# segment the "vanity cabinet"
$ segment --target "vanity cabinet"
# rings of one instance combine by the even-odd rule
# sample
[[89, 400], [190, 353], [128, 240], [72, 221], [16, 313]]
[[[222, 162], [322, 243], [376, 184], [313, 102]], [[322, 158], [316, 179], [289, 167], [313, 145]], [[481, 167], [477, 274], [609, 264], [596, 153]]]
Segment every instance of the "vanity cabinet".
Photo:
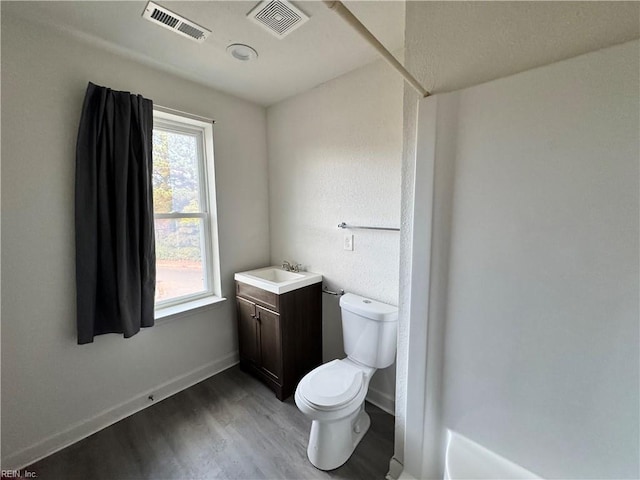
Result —
[[240, 366], [242, 370], [256, 376], [274, 391], [278, 399], [284, 400], [294, 392], [298, 382], [304, 375], [322, 363], [322, 316], [321, 283], [312, 284], [280, 295], [240, 282], [236, 280], [236, 295]]

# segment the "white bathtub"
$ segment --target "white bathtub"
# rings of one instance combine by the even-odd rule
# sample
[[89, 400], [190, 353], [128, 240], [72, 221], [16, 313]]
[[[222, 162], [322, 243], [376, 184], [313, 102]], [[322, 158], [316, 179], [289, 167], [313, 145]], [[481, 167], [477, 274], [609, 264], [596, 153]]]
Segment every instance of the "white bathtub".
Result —
[[504, 458], [459, 434], [447, 429], [447, 440], [444, 480], [499, 480], [508, 480], [535, 479], [540, 480], [541, 478], [520, 466]]

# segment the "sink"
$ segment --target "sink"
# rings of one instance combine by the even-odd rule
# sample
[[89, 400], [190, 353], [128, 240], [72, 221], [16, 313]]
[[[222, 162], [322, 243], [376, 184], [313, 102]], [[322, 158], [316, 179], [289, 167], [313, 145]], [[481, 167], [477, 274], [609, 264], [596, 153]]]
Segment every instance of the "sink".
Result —
[[249, 274], [274, 283], [280, 283], [288, 281], [297, 279], [304, 278], [304, 276], [297, 273], [291, 272], [284, 270], [276, 268], [269, 268], [260, 270], [253, 271]]
[[277, 294], [282, 294], [317, 283], [322, 282], [322, 275], [310, 272], [291, 272], [275, 266], [274, 266], [237, 273], [233, 276], [235, 280]]

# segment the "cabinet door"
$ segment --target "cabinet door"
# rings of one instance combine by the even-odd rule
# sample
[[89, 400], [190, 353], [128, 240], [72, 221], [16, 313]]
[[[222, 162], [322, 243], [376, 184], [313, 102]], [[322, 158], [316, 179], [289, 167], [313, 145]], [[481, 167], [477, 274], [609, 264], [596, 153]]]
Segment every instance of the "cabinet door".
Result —
[[259, 344], [258, 323], [256, 319], [256, 305], [253, 303], [238, 297], [237, 300], [238, 336], [239, 338], [239, 353], [241, 358], [259, 366]]
[[256, 310], [260, 327], [260, 365], [264, 371], [280, 381], [282, 376], [282, 351], [281, 340], [280, 315], [256, 305]]

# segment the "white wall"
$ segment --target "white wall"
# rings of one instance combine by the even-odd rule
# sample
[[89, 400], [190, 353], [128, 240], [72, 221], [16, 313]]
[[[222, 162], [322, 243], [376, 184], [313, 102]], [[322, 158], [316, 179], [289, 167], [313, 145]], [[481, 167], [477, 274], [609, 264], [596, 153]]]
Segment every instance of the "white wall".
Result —
[[638, 478], [639, 466], [639, 308], [639, 140], [640, 44], [636, 42], [570, 60], [531, 73], [463, 91], [460, 97], [449, 285], [443, 405], [445, 423], [546, 478]]
[[[640, 42], [634, 41], [479, 86], [421, 101], [420, 135], [433, 137], [438, 148], [418, 143], [416, 166], [406, 159], [417, 192], [423, 183], [435, 182], [432, 225], [434, 245], [449, 242], [451, 247], [440, 252], [448, 262], [448, 269], [434, 268], [432, 256], [427, 318], [411, 318], [407, 330], [427, 329], [427, 363], [417, 366], [428, 376], [420, 391], [407, 384], [404, 441], [401, 453], [408, 473], [417, 477], [442, 478], [442, 444], [437, 441], [444, 428], [451, 428], [545, 478], [638, 478], [639, 472], [639, 273], [639, 140]], [[429, 217], [420, 207], [407, 202], [414, 226]], [[421, 421], [424, 434], [418, 449], [406, 442]], [[407, 371], [411, 374], [416, 351], [412, 349], [412, 338], [407, 340]], [[410, 409], [414, 398], [422, 398], [423, 412]], [[419, 171], [423, 161], [434, 163], [431, 171]], [[421, 247], [409, 244], [411, 259]], [[444, 351], [432, 348], [435, 341], [444, 342]], [[434, 393], [429, 384], [441, 387]]]
[[266, 130], [264, 108], [147, 67], [87, 45], [65, 35], [41, 29], [2, 14], [2, 369], [2, 468], [19, 466], [147, 404], [146, 395], [154, 390], [160, 397], [237, 361], [233, 300], [148, 329], [127, 340], [118, 335], [98, 336], [93, 344], [78, 346], [75, 338], [74, 193], [75, 140], [87, 81], [139, 93], [161, 105], [216, 118], [214, 130], [222, 288], [223, 295], [233, 298], [233, 272], [266, 264], [269, 260]]
[[[301, 263], [309, 270], [323, 274], [328, 287], [358, 294], [396, 305], [398, 300], [398, 275], [399, 233], [393, 232], [337, 229], [341, 221], [358, 225], [400, 226], [400, 172], [402, 149], [402, 79], [385, 64], [377, 62], [326, 83], [319, 87], [267, 108], [268, 136], [271, 248], [271, 262], [279, 265], [284, 259]], [[324, 361], [344, 356], [338, 299], [323, 294]], [[393, 409], [395, 370], [394, 366], [376, 373], [372, 380], [369, 399], [388, 409]], [[342, 246], [344, 234], [354, 234], [354, 251], [345, 251]]]

